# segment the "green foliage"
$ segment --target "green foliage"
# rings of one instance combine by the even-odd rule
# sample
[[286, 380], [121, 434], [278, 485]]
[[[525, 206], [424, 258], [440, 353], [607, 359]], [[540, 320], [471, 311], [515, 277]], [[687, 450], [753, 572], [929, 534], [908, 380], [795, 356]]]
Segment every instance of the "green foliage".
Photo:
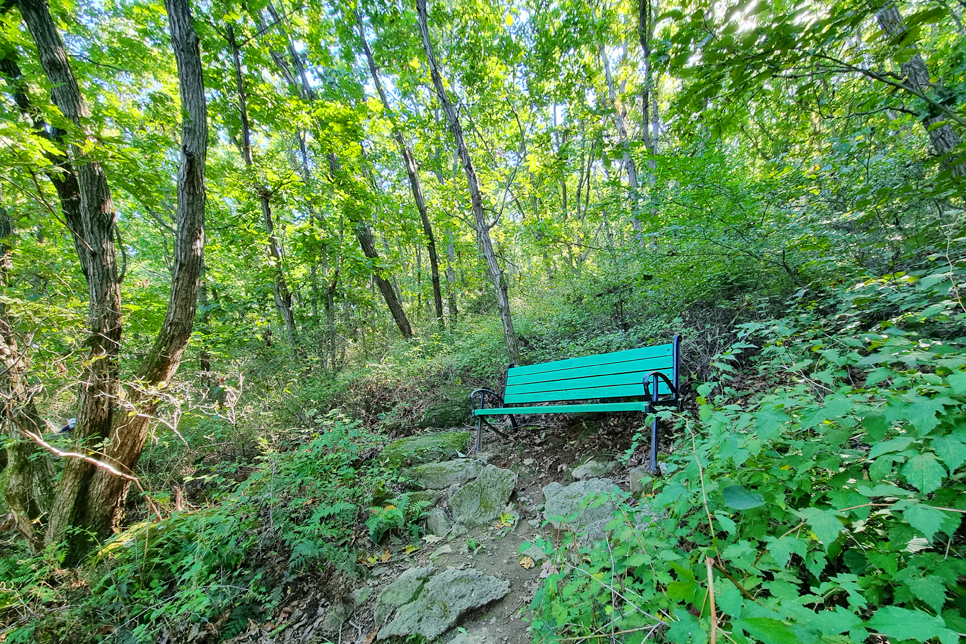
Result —
[[369, 530], [370, 538], [375, 544], [379, 544], [385, 534], [394, 531], [402, 532], [408, 527], [409, 537], [415, 539], [419, 537], [419, 528], [415, 522], [423, 515], [428, 503], [424, 501], [414, 501], [407, 492], [394, 498], [392, 502], [380, 507], [369, 508], [370, 515], [366, 521], [366, 525]]
[[717, 381], [698, 386], [698, 413], [673, 416], [682, 447], [668, 458], [668, 476], [656, 483], [654, 496], [639, 503], [625, 498], [610, 527], [609, 549], [581, 546], [575, 563], [563, 549], [556, 556], [563, 569], [548, 578], [532, 601], [539, 640], [586, 636], [608, 627], [630, 634], [628, 641], [643, 641], [650, 629], [664, 628], [669, 642], [706, 641], [711, 629], [707, 559], [714, 562], [714, 587], [719, 625], [735, 641], [790, 642], [863, 641], [873, 632], [901, 640], [956, 642], [966, 620], [963, 581], [966, 563], [960, 529], [966, 504], [962, 465], [966, 457], [966, 353], [966, 315], [956, 287], [966, 275], [960, 267], [935, 269], [888, 275], [812, 298], [797, 296], [785, 318], [739, 324], [738, 341], [717, 363], [741, 368], [719, 369]]

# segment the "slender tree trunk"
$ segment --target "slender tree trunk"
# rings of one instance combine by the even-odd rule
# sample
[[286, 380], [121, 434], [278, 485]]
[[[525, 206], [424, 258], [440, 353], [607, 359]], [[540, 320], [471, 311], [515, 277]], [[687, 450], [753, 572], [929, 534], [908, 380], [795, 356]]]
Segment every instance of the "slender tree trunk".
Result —
[[355, 16], [364, 52], [366, 56], [371, 76], [380, 98], [393, 127], [393, 136], [404, 162], [405, 169], [416, 206], [420, 216], [430, 262], [432, 284], [436, 316], [442, 326], [444, 314], [440, 282], [439, 261], [433, 229], [430, 221], [416, 162], [413, 154], [407, 145], [401, 130], [394, 115], [387, 96], [382, 85], [373, 54], [365, 35], [361, 14], [356, 10]]
[[[285, 327], [290, 344], [294, 350], [297, 346], [298, 336], [292, 306], [292, 297], [285, 278], [281, 250], [279, 240], [275, 233], [275, 225], [271, 205], [271, 193], [265, 186], [255, 185], [255, 189], [258, 194], [264, 225], [268, 239], [267, 251], [274, 275], [273, 288], [275, 307]], [[251, 170], [254, 166], [251, 143], [251, 127], [247, 107], [247, 95], [241, 63], [241, 54], [235, 38], [233, 26], [228, 25], [226, 29], [234, 67], [239, 106], [239, 116], [241, 124], [242, 147], [241, 154], [246, 167]]]
[[634, 230], [640, 232], [643, 228], [638, 216], [639, 184], [636, 164], [631, 152], [629, 137], [625, 122], [625, 114], [623, 105], [618, 99], [605, 47], [601, 45], [599, 52], [604, 70], [610, 104], [614, 114], [613, 118], [618, 134], [619, 144], [622, 150], [623, 160], [627, 175], [630, 192], [630, 199], [632, 211], [632, 225]]
[[453, 268], [455, 264], [455, 249], [454, 236], [452, 231], [447, 231], [447, 262], [446, 273], [448, 296], [448, 307], [450, 319], [450, 327], [455, 329], [458, 318], [458, 314], [456, 294], [456, 282], [455, 273]]
[[[402, 336], [407, 339], [413, 337], [413, 332], [403, 307], [391, 283], [383, 275], [383, 271], [380, 266], [380, 261], [371, 229], [361, 216], [356, 215], [349, 218], [364, 254], [372, 262], [373, 277]], [[335, 182], [347, 183], [341, 164], [335, 154], [328, 154], [330, 169]]]
[[[931, 105], [927, 115], [920, 120], [928, 135], [934, 151], [941, 157], [943, 167], [950, 170], [954, 178], [966, 177], [966, 160], [950, 157], [961, 141], [960, 135], [953, 129], [946, 116]], [[907, 83], [914, 89], [923, 94], [933, 94], [934, 90], [928, 69], [916, 46], [912, 43], [911, 48], [916, 51], [909, 59], [899, 65]], [[890, 2], [875, 14], [880, 25], [893, 42], [898, 43], [903, 40], [908, 31], [898, 10], [894, 3]]]
[[417, 7], [420, 33], [437, 96], [447, 117], [449, 128], [454, 137], [461, 162], [466, 175], [476, 224], [478, 244], [485, 259], [489, 276], [494, 288], [501, 319], [503, 326], [509, 359], [513, 363], [520, 363], [519, 350], [511, 315], [507, 284], [493, 248], [489, 232], [489, 225], [484, 211], [482, 194], [479, 187], [476, 171], [471, 159], [458, 116], [445, 89], [439, 67], [434, 53], [429, 31], [426, 0], [417, 0]]
[[651, 42], [654, 36], [655, 18], [659, 11], [659, 0], [639, 0], [639, 17], [638, 32], [643, 55], [644, 67], [644, 80], [642, 108], [643, 123], [642, 132], [642, 139], [651, 157], [648, 161], [648, 171], [647, 176], [652, 218], [657, 217], [656, 195], [654, 194], [656, 187], [656, 170], [657, 164], [654, 158], [659, 153], [659, 140], [660, 126], [656, 77], [650, 58], [651, 52]]
[[[43, 435], [44, 425], [37, 411], [26, 378], [28, 362], [19, 346], [17, 333], [6, 305], [0, 300], [0, 429], [6, 437], [6, 456], [4, 500], [18, 530], [24, 537], [30, 549], [36, 554], [44, 547], [44, 527], [43, 518], [47, 513], [54, 495], [53, 485], [55, 472], [50, 458], [33, 442], [25, 438], [24, 432]], [[9, 277], [12, 266], [11, 246], [13, 230], [11, 216], [0, 201], [0, 288], [9, 289]]]
[[[99, 141], [89, 124], [90, 114], [68, 60], [63, 40], [57, 31], [45, 0], [21, 0], [18, 5], [36, 46], [51, 89], [52, 100], [63, 115], [76, 129], [76, 137], [69, 144], [67, 154], [75, 171], [79, 207], [70, 202], [64, 216], [79, 217], [76, 221], [67, 220], [81, 250], [79, 256], [88, 284], [89, 305], [88, 320], [89, 359], [79, 389], [78, 422], [73, 435], [81, 445], [92, 447], [108, 438], [112, 427], [119, 384], [118, 359], [121, 334], [120, 282], [115, 252], [116, 214], [105, 172], [92, 151], [99, 149]], [[69, 526], [94, 527], [85, 507], [95, 466], [73, 458], [65, 464], [45, 535], [48, 544], [66, 538]], [[71, 547], [87, 541], [81, 531], [70, 537]], [[66, 186], [61, 198], [76, 199], [69, 191], [72, 186]]]

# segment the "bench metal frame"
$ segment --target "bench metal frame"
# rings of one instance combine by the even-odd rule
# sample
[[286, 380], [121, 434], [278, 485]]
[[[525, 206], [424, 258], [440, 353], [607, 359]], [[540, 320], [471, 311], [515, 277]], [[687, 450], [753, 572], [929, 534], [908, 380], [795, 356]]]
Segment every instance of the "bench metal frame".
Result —
[[[657, 452], [661, 420], [656, 414], [658, 407], [680, 407], [679, 369], [681, 336], [676, 334], [670, 344], [528, 366], [519, 369], [539, 369], [528, 378], [526, 373], [514, 373], [515, 365], [508, 365], [504, 393], [511, 403], [506, 403], [503, 397], [488, 389], [475, 389], [469, 396], [475, 417], [478, 421], [477, 452], [481, 451], [483, 423], [502, 435], [485, 417], [490, 416], [508, 416], [513, 427], [518, 427], [515, 415], [596, 412], [641, 411], [646, 414], [655, 414], [652, 422], [649, 467], [652, 473], [658, 473]], [[625, 399], [620, 402], [605, 402], [591, 403], [574, 401], [606, 400], [615, 398]], [[499, 402], [499, 406], [485, 407], [488, 396]], [[640, 390], [632, 383], [634, 376], [640, 377]], [[532, 403], [566, 403], [535, 406]], [[626, 401], [626, 398], [643, 398], [644, 400]], [[601, 364], [592, 364], [595, 359], [601, 360]]]

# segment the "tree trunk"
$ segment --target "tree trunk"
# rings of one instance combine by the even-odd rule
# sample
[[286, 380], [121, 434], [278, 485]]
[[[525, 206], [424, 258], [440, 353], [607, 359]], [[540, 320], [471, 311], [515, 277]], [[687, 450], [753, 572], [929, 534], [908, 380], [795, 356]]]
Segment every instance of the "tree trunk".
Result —
[[415, 159], [405, 140], [396, 120], [381, 82], [373, 54], [366, 38], [361, 16], [357, 10], [355, 15], [360, 37], [374, 84], [393, 127], [393, 136], [401, 153], [415, 203], [420, 216], [430, 261], [432, 285], [437, 322], [442, 326], [444, 314], [440, 281], [439, 263], [434, 233], [428, 213]]
[[[372, 232], [367, 223], [359, 215], [348, 217], [365, 256], [370, 260], [374, 279], [400, 332], [405, 339], [409, 339], [413, 336], [413, 332], [403, 307], [391, 283], [383, 275], [383, 271], [380, 266], [379, 257]], [[345, 183], [346, 179], [340, 162], [335, 154], [330, 153], [328, 157], [330, 169], [334, 182]]]
[[446, 276], [448, 287], [448, 306], [451, 328], [455, 328], [457, 323], [458, 313], [456, 295], [456, 284], [455, 273], [453, 268], [455, 263], [455, 250], [454, 237], [452, 231], [447, 231], [447, 259]]
[[[952, 175], [957, 178], [966, 176], [966, 161], [950, 157], [960, 142], [960, 137], [946, 117], [934, 106], [929, 106], [929, 111], [921, 120], [936, 154], [940, 156], [943, 168], [951, 170]], [[934, 90], [926, 64], [917, 50], [912, 57], [899, 65], [907, 83], [914, 89], [923, 94], [933, 94]], [[904, 38], [908, 31], [898, 10], [894, 3], [890, 2], [878, 11], [876, 17], [880, 25], [893, 42], [898, 43]], [[915, 43], [911, 47], [915, 50]]]
[[493, 285], [503, 326], [509, 359], [513, 363], [520, 363], [519, 350], [511, 316], [507, 285], [493, 248], [489, 232], [490, 227], [485, 216], [482, 193], [479, 188], [476, 171], [471, 159], [458, 116], [446, 92], [430, 38], [426, 0], [417, 0], [417, 7], [420, 33], [437, 96], [447, 117], [449, 128], [454, 137], [459, 155], [467, 178], [476, 225], [478, 244], [487, 264], [488, 274]]
[[[285, 327], [292, 350], [297, 347], [298, 337], [292, 306], [292, 298], [285, 277], [279, 240], [275, 233], [275, 225], [271, 205], [271, 193], [265, 186], [253, 185], [259, 197], [263, 221], [268, 239], [267, 251], [274, 275], [273, 288], [275, 307]], [[242, 70], [240, 49], [237, 44], [232, 25], [227, 25], [226, 31], [232, 57], [238, 97], [242, 139], [241, 154], [246, 167], [250, 170], [254, 167], [251, 143], [251, 127], [247, 107], [247, 94]]]
[[[36, 554], [44, 547], [44, 526], [42, 519], [47, 512], [54, 495], [53, 483], [55, 474], [51, 459], [33, 442], [25, 438], [24, 432], [43, 435], [44, 424], [36, 410], [26, 378], [27, 360], [19, 348], [18, 339], [6, 305], [0, 300], [0, 428], [7, 437], [4, 500], [18, 530], [25, 538], [30, 550]], [[12, 268], [12, 253], [8, 241], [12, 242], [12, 221], [5, 207], [0, 202], [0, 287], [9, 288], [9, 275]]]
[[[128, 388], [124, 405], [127, 413], [121, 414], [112, 431], [112, 438], [104, 449], [108, 462], [121, 471], [132, 474], [145, 444], [150, 423], [160, 400], [158, 392], [170, 382], [177, 370], [192, 333], [197, 307], [199, 280], [203, 268], [205, 209], [205, 169], [207, 153], [207, 112], [199, 44], [188, 0], [165, 0], [171, 34], [171, 41], [177, 65], [183, 116], [180, 165], [178, 175], [177, 236], [175, 242], [171, 291], [165, 319], [152, 347], [136, 372], [137, 385]], [[130, 482], [99, 468], [93, 474], [85, 504], [86, 527], [99, 539], [106, 539], [117, 525]], [[77, 561], [78, 550], [72, 547], [67, 558]]]
[[622, 103], [618, 100], [615, 87], [610, 68], [610, 63], [603, 45], [599, 48], [599, 52], [604, 70], [610, 104], [614, 114], [614, 120], [623, 156], [623, 162], [626, 170], [630, 192], [630, 199], [632, 212], [632, 228], [637, 232], [642, 231], [642, 225], [638, 217], [639, 184], [636, 164], [631, 153], [629, 138], [625, 123], [625, 113]]
[[[68, 220], [80, 250], [79, 256], [88, 285], [89, 298], [88, 327], [89, 358], [79, 389], [78, 414], [74, 437], [82, 445], [92, 447], [110, 437], [119, 385], [118, 358], [121, 333], [120, 282], [115, 254], [116, 214], [105, 173], [99, 162], [87, 155], [98, 149], [99, 140], [89, 125], [90, 114], [68, 60], [64, 43], [56, 28], [45, 0], [20, 0], [19, 7], [39, 53], [40, 61], [51, 87], [52, 100], [61, 113], [76, 127], [77, 136], [69, 143], [67, 155], [76, 173], [79, 207], [70, 203], [64, 215], [77, 216], [77, 221]], [[94, 527], [86, 511], [89, 488], [94, 472], [94, 465], [73, 458], [66, 463], [52, 508], [45, 538], [50, 543], [62, 540], [70, 527]], [[70, 547], [87, 543], [86, 531], [80, 530], [70, 537]], [[74, 199], [66, 185], [61, 198]]]
[[656, 179], [656, 161], [654, 157], [659, 153], [659, 143], [660, 125], [655, 72], [650, 60], [651, 50], [650, 42], [654, 38], [655, 18], [659, 9], [659, 0], [639, 0], [639, 17], [638, 32], [643, 54], [644, 78], [642, 109], [643, 122], [642, 139], [651, 157], [648, 161], [648, 181], [652, 218], [657, 217], [657, 211], [655, 195]]

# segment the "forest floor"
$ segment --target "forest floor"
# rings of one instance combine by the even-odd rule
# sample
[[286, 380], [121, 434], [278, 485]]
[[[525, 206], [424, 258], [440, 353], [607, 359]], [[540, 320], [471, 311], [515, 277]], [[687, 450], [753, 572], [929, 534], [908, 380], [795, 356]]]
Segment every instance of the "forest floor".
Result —
[[[482, 458], [492, 465], [515, 472], [519, 476], [508, 507], [516, 519], [508, 526], [498, 519], [489, 525], [453, 530], [438, 542], [434, 536], [424, 540], [420, 549], [413, 551], [412, 544], [403, 539], [395, 539], [376, 554], [381, 561], [369, 565], [369, 575], [348, 582], [333, 594], [332, 583], [305, 588], [304, 594], [281, 609], [272, 623], [253, 628], [232, 642], [286, 643], [291, 642], [372, 644], [377, 633], [373, 609], [380, 592], [407, 570], [432, 565], [437, 569], [474, 569], [509, 582], [510, 592], [500, 600], [470, 612], [436, 641], [464, 644], [527, 644], [533, 640], [529, 630], [529, 605], [542, 578], [551, 573], [549, 560], [528, 562], [520, 552], [541, 537], [557, 546], [565, 535], [543, 523], [544, 486], [556, 482], [566, 485], [573, 482], [572, 469], [590, 460], [615, 461], [631, 444], [632, 429], [627, 419], [616, 416], [589, 420], [539, 422], [510, 431], [507, 440], [485, 431]], [[626, 489], [628, 468], [639, 464], [643, 454], [639, 449], [627, 465], [620, 465], [606, 477]], [[341, 594], [341, 603], [330, 598]], [[331, 617], [332, 613], [342, 613], [340, 618]]]

